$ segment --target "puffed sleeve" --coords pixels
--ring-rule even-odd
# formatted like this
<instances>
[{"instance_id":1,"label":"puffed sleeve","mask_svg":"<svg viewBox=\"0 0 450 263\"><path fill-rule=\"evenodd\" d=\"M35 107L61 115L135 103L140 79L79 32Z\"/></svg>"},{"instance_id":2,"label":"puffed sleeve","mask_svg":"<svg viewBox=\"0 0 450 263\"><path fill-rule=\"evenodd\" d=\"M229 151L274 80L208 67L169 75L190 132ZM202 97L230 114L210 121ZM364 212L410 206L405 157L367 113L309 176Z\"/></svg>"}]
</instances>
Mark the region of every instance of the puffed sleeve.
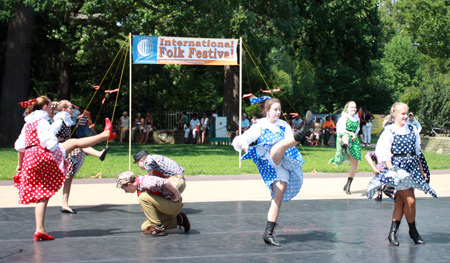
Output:
<instances>
[{"instance_id":1,"label":"puffed sleeve","mask_svg":"<svg viewBox=\"0 0 450 263\"><path fill-rule=\"evenodd\" d=\"M293 134L291 126L286 122L283 123L285 123L284 128L285 126L285 132L284 137L287 138L292 138L293 136Z\"/></svg>"},{"instance_id":2,"label":"puffed sleeve","mask_svg":"<svg viewBox=\"0 0 450 263\"><path fill-rule=\"evenodd\" d=\"M52 134L56 136L61 128L63 123L63 120L61 119L57 119L49 126L51 127L50 130Z\"/></svg>"},{"instance_id":3,"label":"puffed sleeve","mask_svg":"<svg viewBox=\"0 0 450 263\"><path fill-rule=\"evenodd\" d=\"M233 146L236 151L240 151L243 149L239 146L239 142L242 146L247 146L252 142L256 140L260 137L261 133L261 129L258 121L257 123L251 126L250 127L247 131L241 135L235 137L232 143Z\"/></svg>"},{"instance_id":4,"label":"puffed sleeve","mask_svg":"<svg viewBox=\"0 0 450 263\"><path fill-rule=\"evenodd\" d=\"M346 123L347 115L343 114L339 119L337 122L336 127L336 131L338 134L346 131Z\"/></svg>"},{"instance_id":5,"label":"puffed sleeve","mask_svg":"<svg viewBox=\"0 0 450 263\"><path fill-rule=\"evenodd\" d=\"M51 126L46 119L41 119L38 123L37 127L37 131L38 137L41 143L41 146L50 150L51 151L55 151L58 145L58 140L56 136L52 133Z\"/></svg>"},{"instance_id":6,"label":"puffed sleeve","mask_svg":"<svg viewBox=\"0 0 450 263\"><path fill-rule=\"evenodd\" d=\"M416 139L415 142L415 151L416 155L420 155L421 153L421 142L419 132L413 125L413 131L414 129Z\"/></svg>"},{"instance_id":7,"label":"puffed sleeve","mask_svg":"<svg viewBox=\"0 0 450 263\"><path fill-rule=\"evenodd\" d=\"M14 147L16 151L20 152L24 152L25 150L25 125L24 125L18 138L15 143Z\"/></svg>"},{"instance_id":8,"label":"puffed sleeve","mask_svg":"<svg viewBox=\"0 0 450 263\"><path fill-rule=\"evenodd\" d=\"M392 133L389 129L385 129L380 136L377 142L376 148L375 151L376 157L377 155L378 162L383 162L392 160L391 159L391 149L394 138Z\"/></svg>"}]
</instances>

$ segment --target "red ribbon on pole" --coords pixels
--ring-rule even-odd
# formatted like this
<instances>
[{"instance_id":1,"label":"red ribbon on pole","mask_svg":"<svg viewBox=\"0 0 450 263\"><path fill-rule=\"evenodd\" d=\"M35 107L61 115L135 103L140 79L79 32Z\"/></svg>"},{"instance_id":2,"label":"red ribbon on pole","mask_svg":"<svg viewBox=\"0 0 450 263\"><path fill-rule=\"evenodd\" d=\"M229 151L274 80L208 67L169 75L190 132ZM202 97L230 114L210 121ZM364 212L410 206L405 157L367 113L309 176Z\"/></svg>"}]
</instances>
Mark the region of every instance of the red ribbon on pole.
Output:
<instances>
[{"instance_id":1,"label":"red ribbon on pole","mask_svg":"<svg viewBox=\"0 0 450 263\"><path fill-rule=\"evenodd\" d=\"M105 93L109 93L110 94L116 92L120 91L119 90L119 88L112 90L105 90Z\"/></svg>"}]
</instances>

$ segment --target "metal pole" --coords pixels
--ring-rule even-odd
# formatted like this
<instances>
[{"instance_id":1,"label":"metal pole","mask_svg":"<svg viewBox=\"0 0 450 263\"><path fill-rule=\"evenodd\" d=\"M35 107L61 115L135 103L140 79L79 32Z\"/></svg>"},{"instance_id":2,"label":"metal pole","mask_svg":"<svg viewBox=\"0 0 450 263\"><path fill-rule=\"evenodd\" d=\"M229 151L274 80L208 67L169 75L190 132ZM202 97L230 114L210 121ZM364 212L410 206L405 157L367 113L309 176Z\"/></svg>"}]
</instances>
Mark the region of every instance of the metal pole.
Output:
<instances>
[{"instance_id":1,"label":"metal pole","mask_svg":"<svg viewBox=\"0 0 450 263\"><path fill-rule=\"evenodd\" d=\"M239 137L242 133L242 37L240 37L239 46L239 117L238 115L239 121ZM239 151L239 169L241 166L241 151Z\"/></svg>"},{"instance_id":2,"label":"metal pole","mask_svg":"<svg viewBox=\"0 0 450 263\"><path fill-rule=\"evenodd\" d=\"M131 144L132 126L132 100L132 49L133 51L132 44L132 36L130 31L129 36L129 135L128 133L129 141L129 169L127 170L131 171Z\"/></svg>"}]
</instances>

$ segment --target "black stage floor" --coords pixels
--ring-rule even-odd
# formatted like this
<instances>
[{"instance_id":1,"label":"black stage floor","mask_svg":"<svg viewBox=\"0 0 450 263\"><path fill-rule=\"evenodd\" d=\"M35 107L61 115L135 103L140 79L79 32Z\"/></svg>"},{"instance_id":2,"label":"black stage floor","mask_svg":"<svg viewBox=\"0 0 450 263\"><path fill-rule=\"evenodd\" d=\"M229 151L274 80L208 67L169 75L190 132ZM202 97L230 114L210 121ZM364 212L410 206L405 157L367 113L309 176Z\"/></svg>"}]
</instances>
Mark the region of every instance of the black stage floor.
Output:
<instances>
[{"instance_id":1,"label":"black stage floor","mask_svg":"<svg viewBox=\"0 0 450 263\"><path fill-rule=\"evenodd\" d=\"M273 247L264 244L262 238L269 202L235 202L189 203L184 206L193 228L189 234L176 234L160 237L142 237L139 230L144 217L138 205L105 205L90 207L76 207L80 213L73 215L61 214L58 207L48 207L46 224L47 230L57 240L33 242L34 222L34 207L0 209L0 262L219 262L430 262L450 262L450 235L449 216L450 198L435 198L417 199L417 226L420 234L427 243L423 245L414 245L408 234L408 229L405 219L401 224L399 237L400 247L388 246L387 236L390 224L393 202L387 199L381 203L370 200L317 200L291 201L283 204L275 237L283 246Z\"/></svg>"}]
</instances>

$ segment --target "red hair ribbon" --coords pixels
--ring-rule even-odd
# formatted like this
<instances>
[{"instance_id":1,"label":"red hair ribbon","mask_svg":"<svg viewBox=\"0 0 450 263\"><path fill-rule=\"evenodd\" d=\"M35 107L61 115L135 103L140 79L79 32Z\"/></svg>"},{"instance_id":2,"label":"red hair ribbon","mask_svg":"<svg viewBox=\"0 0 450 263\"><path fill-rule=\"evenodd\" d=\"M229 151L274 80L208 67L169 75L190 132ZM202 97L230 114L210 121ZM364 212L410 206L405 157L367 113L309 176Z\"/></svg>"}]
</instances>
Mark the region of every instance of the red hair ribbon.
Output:
<instances>
[{"instance_id":1,"label":"red hair ribbon","mask_svg":"<svg viewBox=\"0 0 450 263\"><path fill-rule=\"evenodd\" d=\"M37 100L36 98L26 101L20 102L17 103L23 108L26 108L31 105L33 105L31 104Z\"/></svg>"},{"instance_id":2,"label":"red hair ribbon","mask_svg":"<svg viewBox=\"0 0 450 263\"><path fill-rule=\"evenodd\" d=\"M259 89L262 90L260 91L264 93L268 93L279 92L280 90L280 89L266 90Z\"/></svg>"},{"instance_id":3,"label":"red hair ribbon","mask_svg":"<svg viewBox=\"0 0 450 263\"><path fill-rule=\"evenodd\" d=\"M109 93L110 94L116 92L120 91L119 90L119 88L112 90L105 90L105 93Z\"/></svg>"}]
</instances>

